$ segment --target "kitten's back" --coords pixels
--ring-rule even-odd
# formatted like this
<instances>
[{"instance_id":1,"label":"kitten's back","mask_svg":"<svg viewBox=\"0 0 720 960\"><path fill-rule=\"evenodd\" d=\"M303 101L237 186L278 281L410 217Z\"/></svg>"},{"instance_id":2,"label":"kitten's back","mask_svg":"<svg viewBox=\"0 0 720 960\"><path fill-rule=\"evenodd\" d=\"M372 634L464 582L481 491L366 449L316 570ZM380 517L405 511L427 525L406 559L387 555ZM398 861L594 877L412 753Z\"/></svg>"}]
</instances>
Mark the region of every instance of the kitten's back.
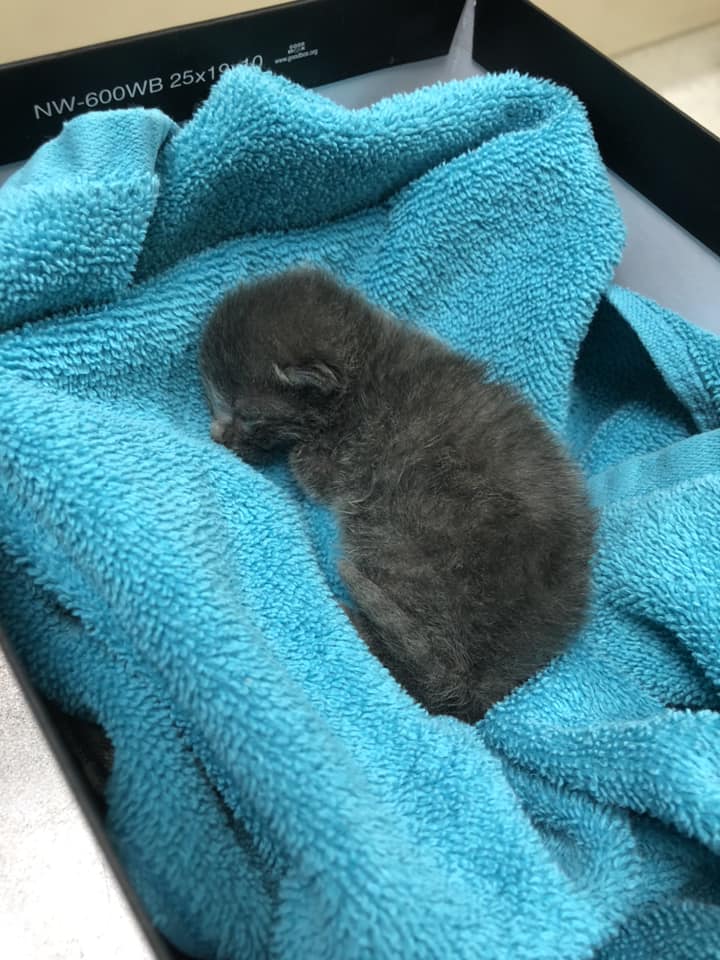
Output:
<instances>
[{"instance_id":1,"label":"kitten's back","mask_svg":"<svg viewBox=\"0 0 720 960\"><path fill-rule=\"evenodd\" d=\"M587 606L594 520L580 475L552 434L514 389L487 381L483 367L449 351L433 339L383 317L384 335L368 346L358 405L364 416L346 439L343 498L336 504L342 516L345 548L350 564L371 584L379 585L396 615L364 609L375 652L403 675L404 684L432 710L455 713L465 719L477 719L496 700L548 662L581 624Z\"/></svg>"}]
</instances>

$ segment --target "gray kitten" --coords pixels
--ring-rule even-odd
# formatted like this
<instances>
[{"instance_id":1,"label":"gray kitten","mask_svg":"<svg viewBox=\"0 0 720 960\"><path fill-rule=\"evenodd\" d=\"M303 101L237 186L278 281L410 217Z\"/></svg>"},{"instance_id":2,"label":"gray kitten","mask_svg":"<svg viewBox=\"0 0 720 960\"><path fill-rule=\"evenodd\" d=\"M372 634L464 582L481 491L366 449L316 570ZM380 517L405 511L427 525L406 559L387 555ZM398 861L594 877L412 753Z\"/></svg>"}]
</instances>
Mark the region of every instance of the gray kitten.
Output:
<instances>
[{"instance_id":1,"label":"gray kitten","mask_svg":"<svg viewBox=\"0 0 720 960\"><path fill-rule=\"evenodd\" d=\"M448 713L470 723L480 719L491 706L559 654L582 623L588 599L595 522L580 476L548 429L512 387L487 381L484 366L450 350L435 338L400 323L318 268L299 268L237 287L220 302L207 323L201 346L201 370L213 416L211 436L253 465L284 452L303 491L331 508L340 524L343 556L339 569L354 603L348 614L370 649L408 691L432 713Z\"/></svg>"}]
</instances>

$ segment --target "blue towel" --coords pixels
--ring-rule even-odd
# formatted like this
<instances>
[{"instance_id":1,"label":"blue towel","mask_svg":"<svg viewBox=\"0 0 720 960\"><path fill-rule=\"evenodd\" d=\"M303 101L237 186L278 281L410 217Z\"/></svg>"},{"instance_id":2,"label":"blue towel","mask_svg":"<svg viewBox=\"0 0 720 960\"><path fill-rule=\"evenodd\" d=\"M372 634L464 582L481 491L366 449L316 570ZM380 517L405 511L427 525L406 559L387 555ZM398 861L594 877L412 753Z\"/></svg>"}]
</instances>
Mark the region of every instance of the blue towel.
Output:
<instances>
[{"instance_id":1,"label":"blue towel","mask_svg":"<svg viewBox=\"0 0 720 960\"><path fill-rule=\"evenodd\" d=\"M610 282L623 245L623 226L583 108L564 88L513 73L435 86L351 112L277 77L242 67L226 74L192 120L180 129L158 111L129 110L76 118L0 191L0 617L38 686L76 715L98 717L116 746L107 827L153 921L184 951L199 958L516 960L706 958L720 956L720 341ZM335 527L329 514L305 501L283 464L255 470L212 443L195 357L202 324L218 298L236 282L300 261L322 263L381 305L490 363L494 376L514 381L582 463L601 516L592 616L568 652L472 726L424 713L367 651L338 606Z\"/></svg>"}]
</instances>

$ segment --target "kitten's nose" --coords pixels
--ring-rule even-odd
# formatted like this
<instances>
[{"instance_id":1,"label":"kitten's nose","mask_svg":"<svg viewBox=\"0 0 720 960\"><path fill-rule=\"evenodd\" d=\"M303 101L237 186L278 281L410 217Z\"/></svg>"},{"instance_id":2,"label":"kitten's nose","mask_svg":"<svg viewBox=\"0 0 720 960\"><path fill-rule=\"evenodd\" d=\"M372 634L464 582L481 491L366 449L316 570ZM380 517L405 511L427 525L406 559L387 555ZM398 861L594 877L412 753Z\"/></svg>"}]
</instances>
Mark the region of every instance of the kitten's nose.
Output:
<instances>
[{"instance_id":1,"label":"kitten's nose","mask_svg":"<svg viewBox=\"0 0 720 960\"><path fill-rule=\"evenodd\" d=\"M227 426L228 426L228 421L224 420L213 419L211 423L210 431L211 439L217 443L223 443Z\"/></svg>"}]
</instances>

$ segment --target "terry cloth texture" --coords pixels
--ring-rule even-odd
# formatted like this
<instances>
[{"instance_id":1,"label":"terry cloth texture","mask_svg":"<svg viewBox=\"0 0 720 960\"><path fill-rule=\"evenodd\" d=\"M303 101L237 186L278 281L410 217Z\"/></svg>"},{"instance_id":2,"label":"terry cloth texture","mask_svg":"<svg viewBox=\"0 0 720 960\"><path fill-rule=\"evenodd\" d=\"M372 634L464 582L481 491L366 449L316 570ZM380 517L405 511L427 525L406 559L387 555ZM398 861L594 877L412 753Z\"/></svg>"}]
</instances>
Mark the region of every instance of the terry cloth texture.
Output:
<instances>
[{"instance_id":1,"label":"terry cloth texture","mask_svg":"<svg viewBox=\"0 0 720 960\"><path fill-rule=\"evenodd\" d=\"M720 957L720 585L720 341L611 283L624 231L584 110L566 89L512 73L428 88L352 112L277 77L243 67L227 74L183 129L155 110L93 113L75 119L0 191L0 546L0 618L39 687L71 713L99 719L117 750L108 789L108 829L153 921L184 951L199 958L486 960L646 960ZM328 515L302 497L284 465L254 469L212 442L197 366L199 333L215 302L236 283L302 261L321 263L384 307L492 364L493 375L516 383L584 467L601 516L592 617L567 654L500 704L476 727L424 713L366 650L336 602L335 529Z\"/></svg>"}]
</instances>

